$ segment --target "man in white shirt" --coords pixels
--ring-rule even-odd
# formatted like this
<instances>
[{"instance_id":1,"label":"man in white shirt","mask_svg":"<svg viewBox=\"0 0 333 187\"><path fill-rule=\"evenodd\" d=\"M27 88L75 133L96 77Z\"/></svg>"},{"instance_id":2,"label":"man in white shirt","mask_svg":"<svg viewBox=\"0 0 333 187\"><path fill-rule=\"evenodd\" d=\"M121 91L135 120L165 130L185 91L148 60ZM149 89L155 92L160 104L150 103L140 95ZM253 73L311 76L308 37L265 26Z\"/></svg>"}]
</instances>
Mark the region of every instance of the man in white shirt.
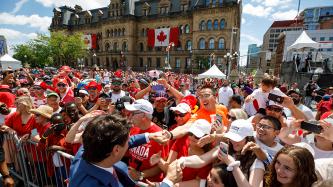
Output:
<instances>
[{"instance_id":1,"label":"man in white shirt","mask_svg":"<svg viewBox=\"0 0 333 187\"><path fill-rule=\"evenodd\" d=\"M117 101L117 100L126 95L125 91L121 90L122 80L119 78L114 78L112 81L112 87L111 98L113 103L116 103Z\"/></svg>"},{"instance_id":2,"label":"man in white shirt","mask_svg":"<svg viewBox=\"0 0 333 187\"><path fill-rule=\"evenodd\" d=\"M231 96L234 94L232 89L229 85L229 84L228 80L224 80L223 83L222 87L219 89L218 94L219 103L224 105L224 106L228 107L229 101Z\"/></svg>"},{"instance_id":3,"label":"man in white shirt","mask_svg":"<svg viewBox=\"0 0 333 187\"><path fill-rule=\"evenodd\" d=\"M290 90L287 94L290 98L291 97L294 103L297 107L297 108L303 112L306 118L306 121L316 120L311 109L301 103L302 97L302 95L298 92L294 90ZM284 111L287 117L291 117L291 113L290 110L286 109L284 109Z\"/></svg>"}]
</instances>

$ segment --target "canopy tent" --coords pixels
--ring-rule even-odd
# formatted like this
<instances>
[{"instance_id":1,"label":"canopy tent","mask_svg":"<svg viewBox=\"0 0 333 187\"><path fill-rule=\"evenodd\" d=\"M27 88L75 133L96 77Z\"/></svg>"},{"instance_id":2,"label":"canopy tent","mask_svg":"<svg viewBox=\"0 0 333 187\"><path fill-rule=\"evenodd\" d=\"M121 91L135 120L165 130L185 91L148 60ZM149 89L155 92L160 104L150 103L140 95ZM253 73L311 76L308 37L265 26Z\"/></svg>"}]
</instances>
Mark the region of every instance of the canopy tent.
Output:
<instances>
[{"instance_id":1,"label":"canopy tent","mask_svg":"<svg viewBox=\"0 0 333 187\"><path fill-rule=\"evenodd\" d=\"M198 75L199 80L200 79L205 78L218 78L222 79L226 78L226 75L220 71L218 67L214 64L210 69L203 73Z\"/></svg>"},{"instance_id":2,"label":"canopy tent","mask_svg":"<svg viewBox=\"0 0 333 187\"><path fill-rule=\"evenodd\" d=\"M304 50L307 49L311 48L318 49L320 48L320 43L314 41L307 35L306 31L303 31L301 34L291 46L287 47L287 50L290 51L299 51L304 53ZM297 64L296 59L295 57L294 60L295 65L296 69L296 73L297 71L298 73L299 69L302 69L302 66L307 66L303 63L304 64ZM310 64L308 67L311 70Z\"/></svg>"},{"instance_id":3,"label":"canopy tent","mask_svg":"<svg viewBox=\"0 0 333 187\"><path fill-rule=\"evenodd\" d=\"M307 48L312 48L319 49L320 47L320 43L314 41L309 37L305 31L304 30L301 34L293 44L287 48L288 51L293 50L299 50Z\"/></svg>"},{"instance_id":4,"label":"canopy tent","mask_svg":"<svg viewBox=\"0 0 333 187\"><path fill-rule=\"evenodd\" d=\"M10 66L12 70L16 70L22 68L22 65L20 61L15 59L9 55L7 54L6 54L1 57L0 58L0 62L2 70L5 70L9 68Z\"/></svg>"}]
</instances>

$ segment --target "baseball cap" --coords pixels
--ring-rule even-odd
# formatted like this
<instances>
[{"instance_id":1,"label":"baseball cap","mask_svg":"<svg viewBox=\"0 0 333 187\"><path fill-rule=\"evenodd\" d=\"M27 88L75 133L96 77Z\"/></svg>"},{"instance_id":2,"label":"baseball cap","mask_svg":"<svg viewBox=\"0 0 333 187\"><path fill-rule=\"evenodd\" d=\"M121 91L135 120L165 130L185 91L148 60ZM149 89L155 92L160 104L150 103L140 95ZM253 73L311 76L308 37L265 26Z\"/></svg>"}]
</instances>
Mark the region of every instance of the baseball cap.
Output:
<instances>
[{"instance_id":1,"label":"baseball cap","mask_svg":"<svg viewBox=\"0 0 333 187\"><path fill-rule=\"evenodd\" d=\"M131 104L127 102L124 103L125 109L129 111L139 111L149 114L153 114L153 108L152 104L148 101L144 99L139 99L135 101Z\"/></svg>"},{"instance_id":2,"label":"baseball cap","mask_svg":"<svg viewBox=\"0 0 333 187\"><path fill-rule=\"evenodd\" d=\"M196 137L200 138L207 134L210 134L211 130L211 125L207 120L203 119L199 119L195 121L194 121L190 128L189 127L189 132L196 136Z\"/></svg>"},{"instance_id":3,"label":"baseball cap","mask_svg":"<svg viewBox=\"0 0 333 187\"><path fill-rule=\"evenodd\" d=\"M270 99L267 106L276 106L281 108L285 108L283 106L278 103L271 100Z\"/></svg>"},{"instance_id":4,"label":"baseball cap","mask_svg":"<svg viewBox=\"0 0 333 187\"><path fill-rule=\"evenodd\" d=\"M175 107L171 107L170 110L175 111L177 111L184 114L185 113L191 112L191 109L189 105L185 103L180 103Z\"/></svg>"},{"instance_id":5,"label":"baseball cap","mask_svg":"<svg viewBox=\"0 0 333 187\"><path fill-rule=\"evenodd\" d=\"M89 95L89 93L85 90L79 90L79 93L87 95Z\"/></svg>"},{"instance_id":6,"label":"baseball cap","mask_svg":"<svg viewBox=\"0 0 333 187\"><path fill-rule=\"evenodd\" d=\"M54 96L58 98L60 98L58 94L55 92L51 92L47 94L46 97L48 98L52 96Z\"/></svg>"},{"instance_id":7,"label":"baseball cap","mask_svg":"<svg viewBox=\"0 0 333 187\"><path fill-rule=\"evenodd\" d=\"M228 132L225 135L224 133L224 137L228 138L236 142L240 142L241 141L248 136L253 136L253 132L254 130L252 125L250 121L243 119L239 119L232 122Z\"/></svg>"}]
</instances>

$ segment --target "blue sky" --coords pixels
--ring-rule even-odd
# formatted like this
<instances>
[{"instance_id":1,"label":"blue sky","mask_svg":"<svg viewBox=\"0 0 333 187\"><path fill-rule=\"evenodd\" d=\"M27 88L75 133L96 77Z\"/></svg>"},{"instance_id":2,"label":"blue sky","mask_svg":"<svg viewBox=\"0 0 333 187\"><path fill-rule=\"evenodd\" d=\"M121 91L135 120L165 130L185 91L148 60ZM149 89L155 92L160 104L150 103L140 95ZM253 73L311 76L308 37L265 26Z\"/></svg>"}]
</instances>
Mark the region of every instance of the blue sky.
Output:
<instances>
[{"instance_id":1,"label":"blue sky","mask_svg":"<svg viewBox=\"0 0 333 187\"><path fill-rule=\"evenodd\" d=\"M79 4L85 9L104 7L109 4L110 0L0 0L0 35L5 35L10 49L14 45L22 43L36 37L36 33L48 33L48 27L51 23L52 11L54 7L65 5L74 7L75 4ZM278 20L293 19L297 14L297 10L298 0L243 0L243 8L240 49L241 55L247 54L247 45L254 43L261 44L263 36L266 31L274 20ZM300 10L311 7L322 6L333 6L333 0L301 0ZM242 63L245 63L245 57L241 59ZM12 49L9 54L13 54Z\"/></svg>"}]
</instances>

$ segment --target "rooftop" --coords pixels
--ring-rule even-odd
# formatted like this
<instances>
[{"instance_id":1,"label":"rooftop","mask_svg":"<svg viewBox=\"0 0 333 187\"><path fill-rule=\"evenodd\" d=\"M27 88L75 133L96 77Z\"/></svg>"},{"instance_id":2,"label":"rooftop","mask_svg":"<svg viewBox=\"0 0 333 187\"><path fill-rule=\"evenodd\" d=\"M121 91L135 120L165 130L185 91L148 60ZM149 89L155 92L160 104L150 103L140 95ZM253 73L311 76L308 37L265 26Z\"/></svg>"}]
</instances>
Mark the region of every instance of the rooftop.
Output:
<instances>
[{"instance_id":1,"label":"rooftop","mask_svg":"<svg viewBox=\"0 0 333 187\"><path fill-rule=\"evenodd\" d=\"M270 28L281 27L296 27L303 26L303 21L301 20L283 20L281 21L274 21L271 26Z\"/></svg>"}]
</instances>

